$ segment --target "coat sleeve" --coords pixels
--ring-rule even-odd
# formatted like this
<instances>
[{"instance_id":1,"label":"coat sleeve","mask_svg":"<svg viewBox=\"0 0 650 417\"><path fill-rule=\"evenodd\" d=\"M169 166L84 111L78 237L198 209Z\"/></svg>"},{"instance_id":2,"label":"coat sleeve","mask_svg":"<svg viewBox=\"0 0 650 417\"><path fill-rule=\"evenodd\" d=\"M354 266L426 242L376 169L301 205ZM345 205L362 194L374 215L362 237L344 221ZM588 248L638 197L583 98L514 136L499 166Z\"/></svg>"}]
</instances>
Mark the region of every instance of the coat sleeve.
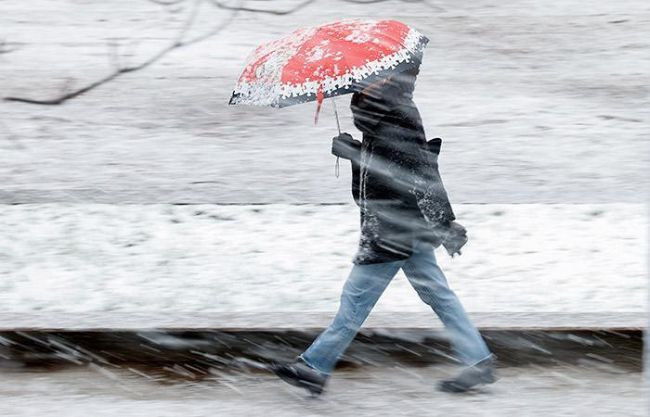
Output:
<instances>
[{"instance_id":1,"label":"coat sleeve","mask_svg":"<svg viewBox=\"0 0 650 417\"><path fill-rule=\"evenodd\" d=\"M438 155L442 141L439 139L434 139L423 146L419 146L414 150L411 163L412 163L413 187L412 192L415 196L419 209L431 228L434 228L442 226L446 226L456 218L453 211L441 178L438 167Z\"/></svg>"}]
</instances>

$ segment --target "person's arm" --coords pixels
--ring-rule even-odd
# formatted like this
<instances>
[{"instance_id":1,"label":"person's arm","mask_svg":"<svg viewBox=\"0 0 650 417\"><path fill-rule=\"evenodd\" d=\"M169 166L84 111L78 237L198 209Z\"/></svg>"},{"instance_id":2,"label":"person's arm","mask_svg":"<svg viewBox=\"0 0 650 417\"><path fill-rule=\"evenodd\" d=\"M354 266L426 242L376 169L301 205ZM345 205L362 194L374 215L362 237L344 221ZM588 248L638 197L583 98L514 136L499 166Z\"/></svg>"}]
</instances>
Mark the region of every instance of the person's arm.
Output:
<instances>
[{"instance_id":1,"label":"person's arm","mask_svg":"<svg viewBox=\"0 0 650 417\"><path fill-rule=\"evenodd\" d=\"M428 142L425 150L421 150L414 165L414 181L416 185L413 190L420 210L433 232L440 236L443 245L450 256L461 254L461 250L468 240L466 229L455 221L456 218L440 175L438 165L438 156L440 151L442 140L437 138Z\"/></svg>"},{"instance_id":2,"label":"person's arm","mask_svg":"<svg viewBox=\"0 0 650 417\"><path fill-rule=\"evenodd\" d=\"M351 161L352 179L351 189L353 198L356 204L359 205L360 199L359 187L360 175L360 156L361 142L355 139L347 133L343 133L332 139L332 154L343 159L348 159Z\"/></svg>"},{"instance_id":3,"label":"person's arm","mask_svg":"<svg viewBox=\"0 0 650 417\"><path fill-rule=\"evenodd\" d=\"M413 172L415 185L413 189L418 205L424 217L429 223L433 227L447 226L456 219L440 175L438 165L438 156L441 144L441 140L437 138L428 142L425 149L418 147L413 156Z\"/></svg>"}]
</instances>

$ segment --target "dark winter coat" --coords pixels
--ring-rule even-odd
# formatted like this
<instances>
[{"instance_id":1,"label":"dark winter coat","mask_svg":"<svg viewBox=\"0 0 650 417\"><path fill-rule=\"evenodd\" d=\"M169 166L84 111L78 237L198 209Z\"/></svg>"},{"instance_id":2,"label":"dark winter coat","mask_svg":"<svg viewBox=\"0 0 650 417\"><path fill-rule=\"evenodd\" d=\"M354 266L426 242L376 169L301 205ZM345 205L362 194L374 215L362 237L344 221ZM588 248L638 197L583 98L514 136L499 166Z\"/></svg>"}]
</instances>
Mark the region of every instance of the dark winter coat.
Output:
<instances>
[{"instance_id":1,"label":"dark winter coat","mask_svg":"<svg viewBox=\"0 0 650 417\"><path fill-rule=\"evenodd\" d=\"M385 86L374 98L355 93L351 104L355 125L364 133L358 158L352 158L352 194L360 209L361 234L358 251L353 261L358 264L365 264L395 261L411 256L414 240L427 240L437 247L442 243L442 233L455 218L437 168L437 158L441 142L438 138L427 143L419 113L411 98L412 86Z\"/></svg>"}]
</instances>

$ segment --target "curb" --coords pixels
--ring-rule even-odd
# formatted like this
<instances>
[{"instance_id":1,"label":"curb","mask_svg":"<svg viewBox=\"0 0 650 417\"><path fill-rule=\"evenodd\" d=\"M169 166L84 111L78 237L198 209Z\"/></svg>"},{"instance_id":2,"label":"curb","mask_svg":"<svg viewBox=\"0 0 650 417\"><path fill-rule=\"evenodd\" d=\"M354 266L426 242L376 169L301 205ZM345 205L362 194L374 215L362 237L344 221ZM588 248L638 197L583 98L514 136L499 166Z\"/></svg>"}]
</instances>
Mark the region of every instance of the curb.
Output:
<instances>
[{"instance_id":1,"label":"curb","mask_svg":"<svg viewBox=\"0 0 650 417\"><path fill-rule=\"evenodd\" d=\"M194 318L193 326L186 326L190 317L174 316L173 322L159 319L149 322L151 326L143 326L146 316L129 316L128 326L111 328L121 318L114 315L102 327L97 326L99 317L81 316L75 328L65 328L72 315L55 327L52 320L33 327L35 317L22 317L17 328L7 328L7 314L0 321L0 357L10 366L77 365L92 363L107 365L139 364L150 366L185 364L197 369L224 368L240 368L248 363L266 363L292 359L305 349L331 319L331 314L297 312L261 315L257 313L202 315ZM478 313L471 315L502 366L514 366L574 364L640 372L642 367L644 313L601 313L579 314L547 313L528 314ZM440 323L434 320L432 314L406 313L375 313L366 323L342 359L341 366L424 365L455 362Z\"/></svg>"}]
</instances>

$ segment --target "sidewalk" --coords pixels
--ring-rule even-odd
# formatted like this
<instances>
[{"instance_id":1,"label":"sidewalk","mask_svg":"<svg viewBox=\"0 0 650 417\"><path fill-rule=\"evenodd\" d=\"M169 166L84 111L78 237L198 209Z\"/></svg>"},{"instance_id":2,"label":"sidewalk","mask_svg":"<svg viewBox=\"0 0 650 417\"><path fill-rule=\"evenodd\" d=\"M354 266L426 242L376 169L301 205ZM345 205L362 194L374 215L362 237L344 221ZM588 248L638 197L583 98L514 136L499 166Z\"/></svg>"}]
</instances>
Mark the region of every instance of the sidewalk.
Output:
<instances>
[{"instance_id":1,"label":"sidewalk","mask_svg":"<svg viewBox=\"0 0 650 417\"><path fill-rule=\"evenodd\" d=\"M317 399L312 399L269 374L216 371L202 378L192 378L191 369L178 368L165 371L132 367L114 368L81 367L46 373L6 372L0 379L1 417L30 417L46 415L69 417L86 417L92 409L93 417L179 417L297 417L316 416L401 417L455 416L472 417L538 417L557 416L610 417L615 416L646 417L648 391L643 389L640 374L621 373L614 368L607 370L565 366L553 367L507 368L499 370L500 379L496 384L476 393L460 396L441 393L435 390L436 381L451 374L454 370L448 366L406 367L393 366L384 368L375 367L336 372L325 395Z\"/></svg>"}]
</instances>

